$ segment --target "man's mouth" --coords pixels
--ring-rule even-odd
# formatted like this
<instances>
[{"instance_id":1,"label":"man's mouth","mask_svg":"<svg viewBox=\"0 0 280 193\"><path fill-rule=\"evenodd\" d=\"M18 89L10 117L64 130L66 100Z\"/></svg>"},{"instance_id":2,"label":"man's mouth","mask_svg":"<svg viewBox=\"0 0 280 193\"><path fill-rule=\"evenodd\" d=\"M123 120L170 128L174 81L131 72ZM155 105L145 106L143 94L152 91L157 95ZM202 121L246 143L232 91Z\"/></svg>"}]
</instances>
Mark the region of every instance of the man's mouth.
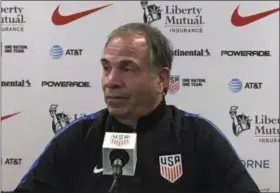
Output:
<instances>
[{"instance_id":1,"label":"man's mouth","mask_svg":"<svg viewBox=\"0 0 280 193\"><path fill-rule=\"evenodd\" d=\"M113 99L115 100L118 99L120 100L121 99L125 100L123 99L127 99L127 97L115 96L110 96L105 98L110 100Z\"/></svg>"}]
</instances>

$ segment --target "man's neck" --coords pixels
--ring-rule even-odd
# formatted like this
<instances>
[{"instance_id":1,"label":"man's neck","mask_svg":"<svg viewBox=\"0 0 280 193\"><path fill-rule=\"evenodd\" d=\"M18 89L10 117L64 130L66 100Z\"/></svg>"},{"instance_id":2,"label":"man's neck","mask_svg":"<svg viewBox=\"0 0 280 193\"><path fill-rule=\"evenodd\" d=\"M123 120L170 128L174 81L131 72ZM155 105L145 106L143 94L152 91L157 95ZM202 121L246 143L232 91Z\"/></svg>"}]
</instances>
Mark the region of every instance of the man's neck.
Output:
<instances>
[{"instance_id":1,"label":"man's neck","mask_svg":"<svg viewBox=\"0 0 280 193\"><path fill-rule=\"evenodd\" d=\"M120 119L116 118L119 122L130 127L134 130L136 130L137 122L138 119Z\"/></svg>"},{"instance_id":2,"label":"man's neck","mask_svg":"<svg viewBox=\"0 0 280 193\"><path fill-rule=\"evenodd\" d=\"M157 108L158 105L162 102L163 98L162 97L158 99L150 109L143 113L143 115L136 117L131 117L123 119L120 119L116 118L119 122L130 127L134 130L136 130L137 124L138 119L143 116L147 115Z\"/></svg>"}]
</instances>

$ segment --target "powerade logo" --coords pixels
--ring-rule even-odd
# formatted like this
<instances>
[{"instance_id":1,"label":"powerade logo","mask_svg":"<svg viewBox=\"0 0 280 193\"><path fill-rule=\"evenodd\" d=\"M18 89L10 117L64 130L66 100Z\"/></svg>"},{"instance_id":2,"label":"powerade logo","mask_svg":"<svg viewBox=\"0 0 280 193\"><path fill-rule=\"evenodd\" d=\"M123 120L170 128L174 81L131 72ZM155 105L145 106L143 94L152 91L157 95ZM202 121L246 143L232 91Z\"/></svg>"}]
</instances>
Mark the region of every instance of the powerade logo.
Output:
<instances>
[{"instance_id":1,"label":"powerade logo","mask_svg":"<svg viewBox=\"0 0 280 193\"><path fill-rule=\"evenodd\" d=\"M86 81L42 81L41 83L41 87L55 87L68 88L66 87L71 88L75 87L78 88L87 88L91 87L90 82Z\"/></svg>"},{"instance_id":2,"label":"powerade logo","mask_svg":"<svg viewBox=\"0 0 280 193\"><path fill-rule=\"evenodd\" d=\"M51 47L50 51L50 55L51 55L53 59L60 59L62 56L64 52L62 47L58 45L55 45Z\"/></svg>"},{"instance_id":3,"label":"powerade logo","mask_svg":"<svg viewBox=\"0 0 280 193\"><path fill-rule=\"evenodd\" d=\"M270 57L271 55L270 51L268 50L222 50L221 52L221 56L236 57L251 57L255 56L260 57Z\"/></svg>"}]
</instances>

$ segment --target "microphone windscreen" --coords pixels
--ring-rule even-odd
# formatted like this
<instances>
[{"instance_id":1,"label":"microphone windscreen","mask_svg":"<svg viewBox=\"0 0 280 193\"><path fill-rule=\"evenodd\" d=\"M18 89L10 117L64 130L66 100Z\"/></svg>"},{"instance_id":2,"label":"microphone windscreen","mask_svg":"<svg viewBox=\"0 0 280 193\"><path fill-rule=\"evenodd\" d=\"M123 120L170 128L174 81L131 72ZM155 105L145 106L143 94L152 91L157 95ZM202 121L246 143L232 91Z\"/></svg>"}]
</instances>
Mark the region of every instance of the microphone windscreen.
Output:
<instances>
[{"instance_id":1,"label":"microphone windscreen","mask_svg":"<svg viewBox=\"0 0 280 193\"><path fill-rule=\"evenodd\" d=\"M117 149L119 150L114 149L116 150L112 150L109 157L110 157L111 164L113 165L114 160L118 159L122 160L123 164L123 165L127 164L129 160L129 156L127 152L125 150Z\"/></svg>"}]
</instances>

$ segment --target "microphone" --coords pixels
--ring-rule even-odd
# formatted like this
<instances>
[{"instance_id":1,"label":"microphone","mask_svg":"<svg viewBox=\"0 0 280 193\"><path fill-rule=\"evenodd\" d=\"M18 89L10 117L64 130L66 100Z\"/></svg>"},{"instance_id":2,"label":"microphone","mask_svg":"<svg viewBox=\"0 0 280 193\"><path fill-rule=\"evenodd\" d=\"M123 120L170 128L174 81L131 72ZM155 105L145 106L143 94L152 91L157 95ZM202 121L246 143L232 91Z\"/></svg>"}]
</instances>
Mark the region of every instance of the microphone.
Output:
<instances>
[{"instance_id":1,"label":"microphone","mask_svg":"<svg viewBox=\"0 0 280 193\"><path fill-rule=\"evenodd\" d=\"M136 149L137 143L137 137L136 133L124 133L110 132L106 132L105 135L103 144L102 148L103 168L103 174L106 175L113 175L113 165L118 164L116 165L121 165L122 173L122 175L129 176L134 176L136 166L137 158L137 147ZM121 161L122 163L119 162ZM116 162L115 164L113 163Z\"/></svg>"},{"instance_id":2,"label":"microphone","mask_svg":"<svg viewBox=\"0 0 280 193\"><path fill-rule=\"evenodd\" d=\"M136 167L137 157L137 137L136 133L124 133L110 132L106 132L105 135L103 144L102 148L103 168L103 175L113 175L114 180L111 189L114 188L116 189L117 183L118 178L123 175L126 176L134 176Z\"/></svg>"},{"instance_id":3,"label":"microphone","mask_svg":"<svg viewBox=\"0 0 280 193\"><path fill-rule=\"evenodd\" d=\"M112 150L110 153L109 157L111 162L113 172L113 176L118 176L122 175L122 170L123 166L127 164L129 160L129 157L128 153L124 150Z\"/></svg>"}]
</instances>

